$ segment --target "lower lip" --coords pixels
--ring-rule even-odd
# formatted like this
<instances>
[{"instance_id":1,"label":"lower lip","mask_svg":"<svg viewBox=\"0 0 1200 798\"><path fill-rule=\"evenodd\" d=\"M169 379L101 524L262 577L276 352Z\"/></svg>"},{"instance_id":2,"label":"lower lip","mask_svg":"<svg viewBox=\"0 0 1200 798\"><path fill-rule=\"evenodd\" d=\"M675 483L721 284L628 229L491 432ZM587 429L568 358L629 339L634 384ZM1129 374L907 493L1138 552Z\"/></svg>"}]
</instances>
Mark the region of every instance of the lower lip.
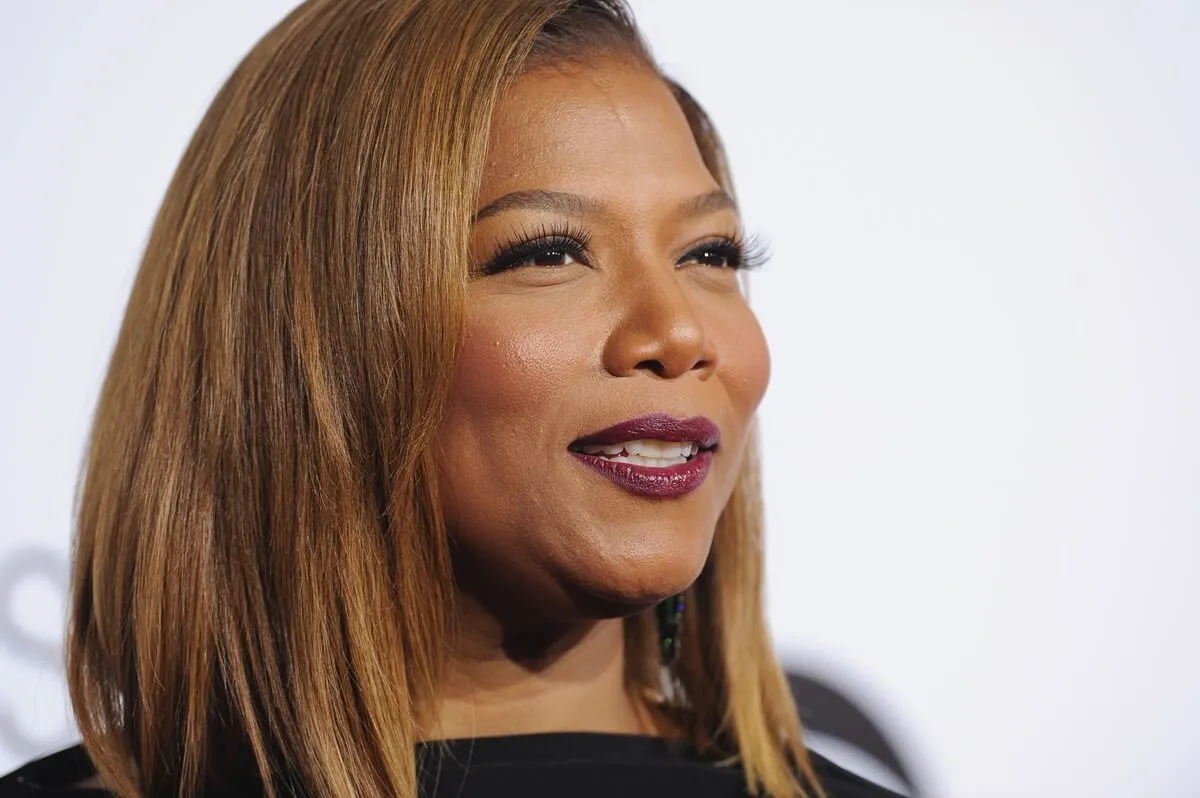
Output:
<instances>
[{"instance_id":1,"label":"lower lip","mask_svg":"<svg viewBox=\"0 0 1200 798\"><path fill-rule=\"evenodd\" d=\"M597 456L571 451L572 455L585 465L593 469L620 487L635 495L652 498L671 498L685 495L695 490L702 484L708 473L713 459L712 451L700 452L685 463L663 468L641 466L628 463L619 463Z\"/></svg>"}]
</instances>

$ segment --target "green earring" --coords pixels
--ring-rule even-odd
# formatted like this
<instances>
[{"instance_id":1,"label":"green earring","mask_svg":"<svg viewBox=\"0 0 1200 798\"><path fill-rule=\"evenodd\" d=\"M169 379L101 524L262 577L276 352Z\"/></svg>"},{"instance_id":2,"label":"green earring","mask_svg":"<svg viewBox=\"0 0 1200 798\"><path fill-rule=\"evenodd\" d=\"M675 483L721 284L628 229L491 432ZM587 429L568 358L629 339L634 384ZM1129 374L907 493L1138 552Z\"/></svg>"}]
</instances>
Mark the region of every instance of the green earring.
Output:
<instances>
[{"instance_id":1,"label":"green earring","mask_svg":"<svg viewBox=\"0 0 1200 798\"><path fill-rule=\"evenodd\" d=\"M683 610L685 606L683 592L661 602L656 607L660 640L661 663L665 666L671 666L677 661L680 649Z\"/></svg>"}]
</instances>

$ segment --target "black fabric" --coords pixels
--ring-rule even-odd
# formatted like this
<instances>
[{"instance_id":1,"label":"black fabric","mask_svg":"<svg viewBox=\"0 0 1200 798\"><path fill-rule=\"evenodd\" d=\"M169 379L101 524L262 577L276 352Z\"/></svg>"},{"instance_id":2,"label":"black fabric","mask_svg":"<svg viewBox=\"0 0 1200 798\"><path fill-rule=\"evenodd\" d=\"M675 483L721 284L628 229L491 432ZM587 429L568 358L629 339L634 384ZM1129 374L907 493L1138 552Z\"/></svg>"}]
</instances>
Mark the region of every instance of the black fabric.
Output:
<instances>
[{"instance_id":1,"label":"black fabric","mask_svg":"<svg viewBox=\"0 0 1200 798\"><path fill-rule=\"evenodd\" d=\"M579 798L747 798L741 770L737 768L703 761L687 746L651 737L590 733L550 733L424 744L418 749L423 798ZM82 747L75 746L28 763L0 780L0 798L112 798L104 790L77 787L96 773ZM812 757L821 783L830 798L896 798L895 794L864 780L814 753Z\"/></svg>"}]
</instances>

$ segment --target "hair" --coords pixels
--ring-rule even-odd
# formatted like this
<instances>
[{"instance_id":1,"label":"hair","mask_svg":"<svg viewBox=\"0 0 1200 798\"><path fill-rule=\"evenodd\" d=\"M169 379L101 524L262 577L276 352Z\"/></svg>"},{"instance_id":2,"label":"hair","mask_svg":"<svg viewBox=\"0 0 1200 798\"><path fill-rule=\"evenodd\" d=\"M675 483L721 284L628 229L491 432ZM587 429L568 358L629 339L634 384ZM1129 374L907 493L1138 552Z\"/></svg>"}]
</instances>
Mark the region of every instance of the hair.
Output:
<instances>
[{"instance_id":1,"label":"hair","mask_svg":"<svg viewBox=\"0 0 1200 798\"><path fill-rule=\"evenodd\" d=\"M266 795L417 796L421 712L436 698L456 593L432 450L441 421L464 314L468 243L494 109L504 89L524 71L615 53L657 70L621 0L308 0L260 40L219 90L181 160L156 218L110 361L91 429L78 492L66 653L70 697L85 746L107 788L122 796L219 795L231 773L252 772ZM737 485L719 520L709 561L689 591L681 657L664 680L650 610L626 620L628 686L674 717L700 751L740 762L749 790L779 797L819 793L792 697L772 649L764 619L760 490L753 442ZM700 105L669 80L712 174L732 192L721 146Z\"/></svg>"}]
</instances>

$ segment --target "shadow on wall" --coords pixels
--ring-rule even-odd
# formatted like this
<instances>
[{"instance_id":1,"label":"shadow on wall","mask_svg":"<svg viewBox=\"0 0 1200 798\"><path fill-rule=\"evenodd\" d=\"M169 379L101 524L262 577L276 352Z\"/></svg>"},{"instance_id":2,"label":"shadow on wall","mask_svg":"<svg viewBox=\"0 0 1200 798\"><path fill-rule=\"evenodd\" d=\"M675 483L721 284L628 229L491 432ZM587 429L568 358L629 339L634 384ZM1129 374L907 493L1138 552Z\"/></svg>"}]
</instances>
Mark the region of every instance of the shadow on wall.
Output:
<instances>
[{"instance_id":1,"label":"shadow on wall","mask_svg":"<svg viewBox=\"0 0 1200 798\"><path fill-rule=\"evenodd\" d=\"M55 550L35 546L13 550L0 563L0 654L41 673L52 672L62 683L63 677L60 641L40 637L16 618L16 599L23 585L41 580L49 584L56 593L65 598L67 586L67 565L63 556ZM831 686L795 668L789 668L788 679L806 729L823 734L855 748L872 757L889 770L914 798L920 794L910 769L897 753L897 747L858 702ZM33 736L14 714L7 701L0 698L0 749L14 757L29 758L73 743L76 737L73 729L63 729L61 734L45 737Z\"/></svg>"},{"instance_id":2,"label":"shadow on wall","mask_svg":"<svg viewBox=\"0 0 1200 798\"><path fill-rule=\"evenodd\" d=\"M23 586L41 582L49 585L54 594L66 598L67 567L64 557L55 550L35 546L15 549L0 561L0 655L37 673L52 676L65 688L60 641L39 635L17 617L17 597ZM26 759L71 744L76 737L74 729L67 725L58 733L48 736L41 736L31 733L28 722L16 716L10 702L11 692L0 696L0 749L15 758Z\"/></svg>"},{"instance_id":3,"label":"shadow on wall","mask_svg":"<svg viewBox=\"0 0 1200 798\"><path fill-rule=\"evenodd\" d=\"M912 766L903 759L898 752L901 747L894 743L877 722L873 720L861 704L832 686L794 667L788 667L787 676L805 731L821 734L845 744L869 756L889 771L896 781L911 798L919 798L923 794L914 776Z\"/></svg>"}]
</instances>

